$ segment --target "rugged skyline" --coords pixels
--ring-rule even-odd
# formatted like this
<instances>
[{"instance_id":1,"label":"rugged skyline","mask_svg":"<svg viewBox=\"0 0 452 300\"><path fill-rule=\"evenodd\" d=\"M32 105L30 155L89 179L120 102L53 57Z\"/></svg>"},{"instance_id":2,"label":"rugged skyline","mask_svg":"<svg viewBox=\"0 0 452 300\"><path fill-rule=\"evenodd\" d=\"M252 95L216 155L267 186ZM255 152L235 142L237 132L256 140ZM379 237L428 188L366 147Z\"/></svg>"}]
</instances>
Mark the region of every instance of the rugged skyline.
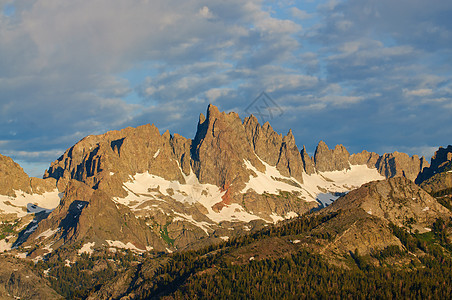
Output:
<instances>
[{"instance_id":1,"label":"rugged skyline","mask_svg":"<svg viewBox=\"0 0 452 300\"><path fill-rule=\"evenodd\" d=\"M254 112L249 106L263 90L281 110L271 118L271 123L277 132L287 132L291 127L299 149L304 144L311 155L320 139L330 145L343 144L352 154L366 149L381 154L395 150L430 157L438 146L447 146L452 130L448 125L452 109L451 51L452 37L452 4L446 1L317 1L137 1L82 1L22 0L0 1L0 153L10 156L20 163L31 176L41 176L44 170L69 147L85 136L153 122L163 133L166 129L189 138L194 137L198 115L211 102L226 111L236 111L242 119Z\"/></svg>"}]
</instances>

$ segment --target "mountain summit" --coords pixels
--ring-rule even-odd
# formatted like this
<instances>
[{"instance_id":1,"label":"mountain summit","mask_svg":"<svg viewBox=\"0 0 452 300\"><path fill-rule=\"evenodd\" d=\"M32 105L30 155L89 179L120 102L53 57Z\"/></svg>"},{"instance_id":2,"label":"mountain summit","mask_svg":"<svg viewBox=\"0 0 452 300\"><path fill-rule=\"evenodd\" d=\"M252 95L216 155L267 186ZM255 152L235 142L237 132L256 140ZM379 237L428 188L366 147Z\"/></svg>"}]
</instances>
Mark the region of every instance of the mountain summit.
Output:
<instances>
[{"instance_id":1,"label":"mountain summit","mask_svg":"<svg viewBox=\"0 0 452 300\"><path fill-rule=\"evenodd\" d=\"M213 105L209 105L205 116L200 114L195 139L188 139L177 134L162 133L152 124L86 137L67 150L62 156L52 163L41 181L60 191L59 204L46 219L29 225L16 246L40 245L34 255L38 256L66 245L75 245L79 252L89 252L93 249L116 247L142 251L150 250L165 251L197 247L260 229L268 224L301 215L313 209L327 205L342 195L370 181L400 176L414 180L419 172L428 165L424 159L397 152L381 156L367 151L350 155L344 146L338 145L332 150L321 140L312 158L308 155L304 146L300 151L291 130L284 136L275 132L268 122L262 125L251 115L242 121L238 114L221 112ZM2 188L3 203L13 203L18 191L34 194L34 179L30 181L10 159L2 157L2 170L12 183Z\"/></svg>"}]
</instances>

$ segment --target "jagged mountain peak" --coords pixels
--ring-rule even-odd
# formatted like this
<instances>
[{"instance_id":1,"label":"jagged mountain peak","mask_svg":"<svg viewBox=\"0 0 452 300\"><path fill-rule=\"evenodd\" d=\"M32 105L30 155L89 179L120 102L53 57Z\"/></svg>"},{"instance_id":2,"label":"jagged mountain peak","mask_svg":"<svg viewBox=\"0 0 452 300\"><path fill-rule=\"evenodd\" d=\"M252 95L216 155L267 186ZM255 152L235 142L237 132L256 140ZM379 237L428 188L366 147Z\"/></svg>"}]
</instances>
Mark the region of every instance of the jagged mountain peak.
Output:
<instances>
[{"instance_id":1,"label":"jagged mountain peak","mask_svg":"<svg viewBox=\"0 0 452 300\"><path fill-rule=\"evenodd\" d=\"M315 151L314 156L314 161L316 170L321 172L332 171L345 170L350 169L349 157L350 155L346 148L342 145L337 145L334 149L330 150L327 145L324 141L320 141Z\"/></svg>"},{"instance_id":2,"label":"jagged mountain peak","mask_svg":"<svg viewBox=\"0 0 452 300\"><path fill-rule=\"evenodd\" d=\"M319 142L313 158L309 157L305 147L299 152L292 129L285 135L275 132L267 121L262 126L254 116L250 116L242 121L238 114L222 112L214 105L209 105L206 114L200 114L197 131L193 140L166 131L162 134L153 123L86 137L70 148L57 160L51 164L44 177L58 182L58 187L66 192L61 205L36 227L30 226L31 238L46 243L40 236L52 234L52 238L60 247L65 241L78 242L84 240L103 245L116 235L125 244L130 243L142 250L148 247L163 249L164 245L173 250L185 247L205 236L211 239L220 233L227 237L231 236L226 227L237 228L237 232L244 232L243 224L253 224L251 228L257 228L263 224L303 214L321 204L328 204L343 193L358 187L365 182L383 178L377 171L379 166L384 171L386 161L377 155L381 164L376 165L375 154L366 152L352 157L344 146L338 144L330 150L324 141ZM396 161L401 154L392 154L395 168L392 174L409 169ZM112 234L107 234L103 227L108 221L104 218L112 218ZM96 215L104 215L101 228L96 223ZM134 236L133 230L148 232L144 235ZM133 224L133 228L120 226L122 222ZM133 219L120 219L125 213ZM415 158L407 163L417 163Z\"/></svg>"}]
</instances>

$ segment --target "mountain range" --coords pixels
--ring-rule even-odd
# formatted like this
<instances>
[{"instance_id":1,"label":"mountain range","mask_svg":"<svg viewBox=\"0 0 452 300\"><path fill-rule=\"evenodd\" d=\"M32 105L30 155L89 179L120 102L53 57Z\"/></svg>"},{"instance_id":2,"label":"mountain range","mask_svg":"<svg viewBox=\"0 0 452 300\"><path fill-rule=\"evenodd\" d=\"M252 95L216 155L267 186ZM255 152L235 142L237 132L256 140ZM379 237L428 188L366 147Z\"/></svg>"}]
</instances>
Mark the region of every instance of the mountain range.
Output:
<instances>
[{"instance_id":1,"label":"mountain range","mask_svg":"<svg viewBox=\"0 0 452 300\"><path fill-rule=\"evenodd\" d=\"M343 145L336 145L332 150L321 140L311 158L304 146L299 150L291 130L284 136L274 131L268 122L262 125L251 115L243 120L235 113L220 112L214 105L209 105L206 115L200 114L195 138L191 139L167 132L161 134L154 125L145 125L86 137L64 152L45 172L42 178L30 178L11 158L0 155L0 218L2 228L0 248L11 260L13 256L21 260L46 261L55 255L62 256L71 264L84 255L112 252L130 251L138 255L162 255L205 248L241 238L305 219L323 220L307 233L294 239L282 238L278 247L287 248L288 253L296 252L300 246L328 257L337 264L346 264L340 256L358 250L363 256L391 246L405 247L399 236L395 235L392 225L419 234L429 233L438 219L447 220L452 216L448 196L452 191L452 146L439 148L429 164L425 158L397 152L380 154L365 151L351 155ZM114 291L99 290L96 296L108 298L130 289L130 282ZM238 261L265 255L259 247L248 251Z\"/></svg>"}]
</instances>

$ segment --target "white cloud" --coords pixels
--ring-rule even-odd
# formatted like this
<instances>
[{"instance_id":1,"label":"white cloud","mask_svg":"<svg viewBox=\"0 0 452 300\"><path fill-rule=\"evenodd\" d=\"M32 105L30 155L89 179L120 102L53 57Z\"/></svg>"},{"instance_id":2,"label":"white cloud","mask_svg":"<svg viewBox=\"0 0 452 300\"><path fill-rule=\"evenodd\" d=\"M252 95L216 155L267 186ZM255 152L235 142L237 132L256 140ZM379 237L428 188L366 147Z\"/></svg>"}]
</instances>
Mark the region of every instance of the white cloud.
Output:
<instances>
[{"instance_id":1,"label":"white cloud","mask_svg":"<svg viewBox=\"0 0 452 300\"><path fill-rule=\"evenodd\" d=\"M207 6L203 6L199 11L199 15L203 17L204 18L208 19L212 19L214 17L211 11L210 10Z\"/></svg>"},{"instance_id":2,"label":"white cloud","mask_svg":"<svg viewBox=\"0 0 452 300\"><path fill-rule=\"evenodd\" d=\"M422 97L429 96L433 94L433 90L431 89L419 89L413 90L403 89L403 93L407 96L413 96Z\"/></svg>"},{"instance_id":3,"label":"white cloud","mask_svg":"<svg viewBox=\"0 0 452 300\"><path fill-rule=\"evenodd\" d=\"M336 136L347 138L346 131L359 135L352 125L339 125L342 121L368 123L367 132L386 126L381 120L388 118L397 120L397 128L416 128L417 136L400 135L401 142L434 145L440 139L451 134L451 129L434 130L436 122L449 120L452 95L450 65L452 36L450 16L452 5L447 1L402 0L397 2L386 0L321 1L296 8L294 1L229 0L147 1L98 0L94 1L68 0L4 1L0 4L13 3L16 12L10 16L0 15L0 128L1 152L22 153L24 160L47 156L45 151L67 148L85 135L142 123L155 123L161 128L191 136L196 126L198 113L204 110L208 102L213 102L226 110L235 109L242 113L248 103L265 89L286 111L284 119L274 121L281 129L293 120L294 132L307 130L303 120L315 125L304 138L317 140L333 132L324 128L334 122ZM415 119L403 116L424 116L430 120L420 128ZM373 135L380 140L386 140L382 129ZM330 120L320 124L315 120ZM336 115L349 116L335 119Z\"/></svg>"},{"instance_id":4,"label":"white cloud","mask_svg":"<svg viewBox=\"0 0 452 300\"><path fill-rule=\"evenodd\" d=\"M313 18L313 16L304 10L302 10L296 7L291 7L290 11L293 17L297 19L304 20Z\"/></svg>"}]
</instances>

